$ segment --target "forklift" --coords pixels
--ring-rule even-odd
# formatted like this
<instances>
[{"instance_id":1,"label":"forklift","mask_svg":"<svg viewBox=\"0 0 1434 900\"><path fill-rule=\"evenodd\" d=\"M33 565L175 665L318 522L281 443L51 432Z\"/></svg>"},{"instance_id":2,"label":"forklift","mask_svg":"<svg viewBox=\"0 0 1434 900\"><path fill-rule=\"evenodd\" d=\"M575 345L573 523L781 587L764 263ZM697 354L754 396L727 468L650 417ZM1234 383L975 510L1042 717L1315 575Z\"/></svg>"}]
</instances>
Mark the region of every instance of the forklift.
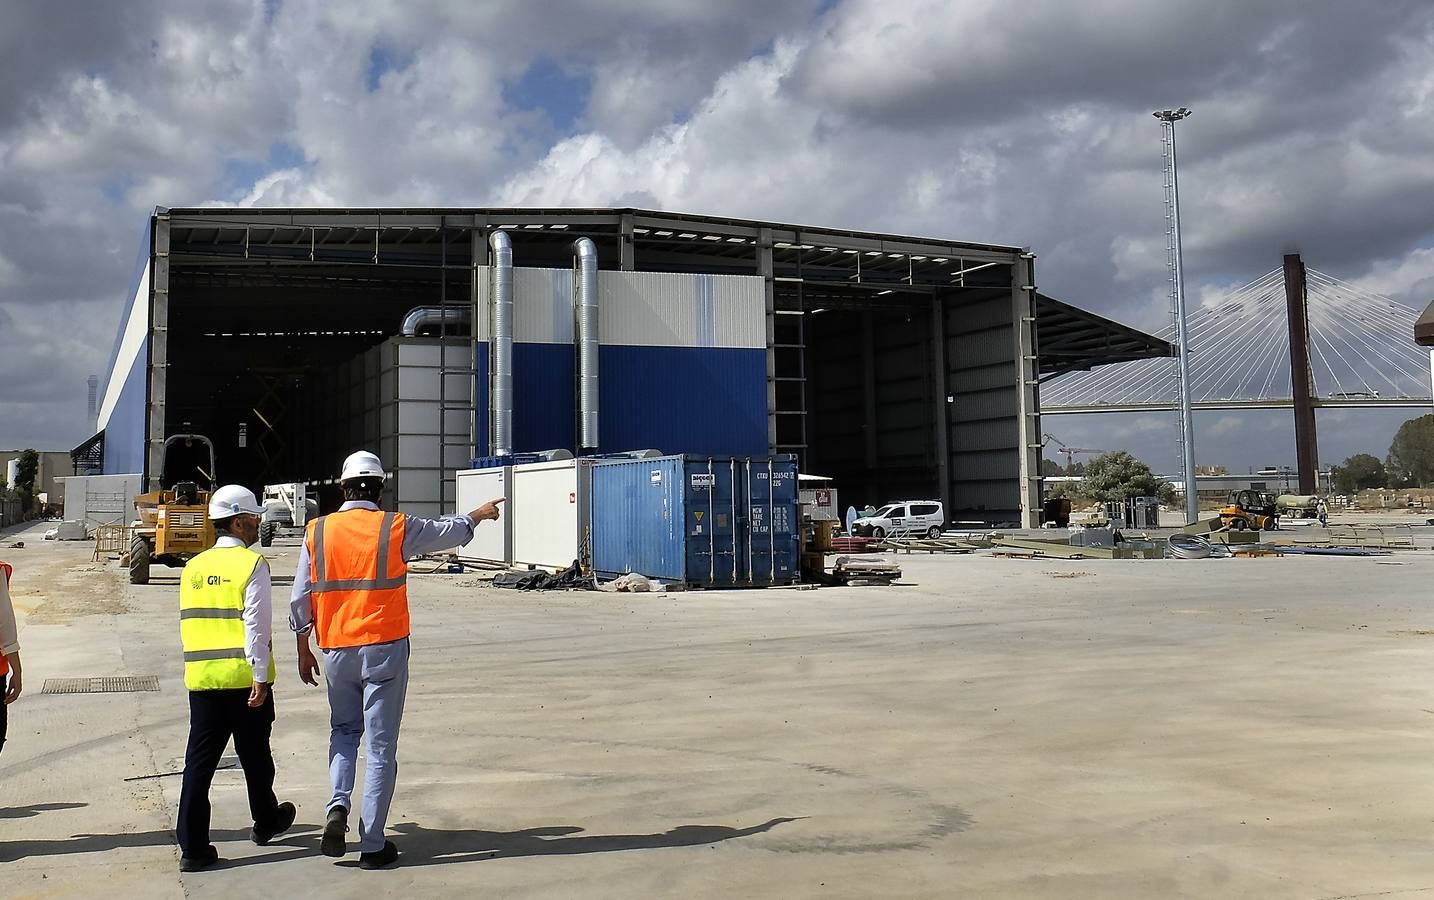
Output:
<instances>
[{"instance_id":1,"label":"forklift","mask_svg":"<svg viewBox=\"0 0 1434 900\"><path fill-rule=\"evenodd\" d=\"M140 518L132 531L128 552L121 562L128 567L130 584L149 584L151 564L157 563L172 567L181 567L195 556L213 546L216 541L215 531L208 512L209 496L214 487L215 453L213 443L204 435L182 434L172 436L165 441L160 479L161 490L142 494L133 499Z\"/></svg>"},{"instance_id":2,"label":"forklift","mask_svg":"<svg viewBox=\"0 0 1434 900\"><path fill-rule=\"evenodd\" d=\"M1227 504L1220 512L1220 518L1223 525L1231 530L1239 531L1254 528L1258 530L1279 530L1279 521L1276 497L1273 493L1253 490L1231 491Z\"/></svg>"}]
</instances>

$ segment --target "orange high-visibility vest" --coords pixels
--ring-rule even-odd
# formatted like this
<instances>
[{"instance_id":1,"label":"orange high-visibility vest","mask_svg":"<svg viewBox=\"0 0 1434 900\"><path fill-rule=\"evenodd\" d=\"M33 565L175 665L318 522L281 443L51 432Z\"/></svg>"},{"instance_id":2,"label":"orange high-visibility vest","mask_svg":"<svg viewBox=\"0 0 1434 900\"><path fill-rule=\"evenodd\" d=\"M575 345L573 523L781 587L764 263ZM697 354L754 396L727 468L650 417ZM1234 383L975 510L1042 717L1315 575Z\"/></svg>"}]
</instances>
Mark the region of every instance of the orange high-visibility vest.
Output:
<instances>
[{"instance_id":1,"label":"orange high-visibility vest","mask_svg":"<svg viewBox=\"0 0 1434 900\"><path fill-rule=\"evenodd\" d=\"M315 633L320 649L345 648L391 642L409 636L410 624L406 587L407 564L403 554L406 519L402 513L354 508L318 518L307 525L306 542L310 558L311 593Z\"/></svg>"},{"instance_id":2,"label":"orange high-visibility vest","mask_svg":"<svg viewBox=\"0 0 1434 900\"><path fill-rule=\"evenodd\" d=\"M0 653L0 680L9 674L10 668L7 657ZM10 581L13 569L9 564L0 562L0 573L3 573L7 587Z\"/></svg>"}]
</instances>

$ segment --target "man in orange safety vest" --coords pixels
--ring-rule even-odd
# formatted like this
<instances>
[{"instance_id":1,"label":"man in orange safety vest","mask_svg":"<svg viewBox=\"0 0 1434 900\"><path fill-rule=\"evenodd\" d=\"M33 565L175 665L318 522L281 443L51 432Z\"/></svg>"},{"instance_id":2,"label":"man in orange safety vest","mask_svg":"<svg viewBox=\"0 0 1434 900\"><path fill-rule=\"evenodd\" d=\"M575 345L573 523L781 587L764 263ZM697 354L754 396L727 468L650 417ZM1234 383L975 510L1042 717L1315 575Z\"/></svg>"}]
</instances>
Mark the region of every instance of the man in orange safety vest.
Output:
<instances>
[{"instance_id":1,"label":"man in orange safety vest","mask_svg":"<svg viewBox=\"0 0 1434 900\"><path fill-rule=\"evenodd\" d=\"M344 856L360 738L366 735L366 780L358 832L361 869L378 869L396 864L399 849L383 836L397 771L396 751L408 680L410 622L407 598L407 559L460 546L472 539L474 529L481 521L498 519L501 500L492 501L466 514L434 520L381 510L378 505L386 475L376 454L359 450L345 460L340 480L345 500L339 511L309 522L300 555L291 600L290 628L297 633L300 679L313 686L320 668L308 638L311 632L325 658L327 690L331 714L329 765L332 790L320 850L330 857Z\"/></svg>"}]
</instances>

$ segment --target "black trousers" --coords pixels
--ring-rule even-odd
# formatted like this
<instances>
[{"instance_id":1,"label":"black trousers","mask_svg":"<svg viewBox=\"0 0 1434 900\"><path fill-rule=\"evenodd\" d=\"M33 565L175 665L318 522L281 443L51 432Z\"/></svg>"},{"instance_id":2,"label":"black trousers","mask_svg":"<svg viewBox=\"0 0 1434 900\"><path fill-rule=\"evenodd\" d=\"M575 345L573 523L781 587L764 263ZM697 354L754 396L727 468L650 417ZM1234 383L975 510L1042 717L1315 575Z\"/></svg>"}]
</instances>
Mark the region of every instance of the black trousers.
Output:
<instances>
[{"instance_id":1,"label":"black trousers","mask_svg":"<svg viewBox=\"0 0 1434 900\"><path fill-rule=\"evenodd\" d=\"M177 834L183 856L200 857L207 855L212 847L209 837L211 810L209 792L215 771L231 736L246 782L251 815L255 825L269 827L278 815L278 804L273 789L275 770L270 745L270 735L275 716L272 689L267 695L263 705L253 710L247 706L250 688L231 690L190 691L191 720L178 815Z\"/></svg>"},{"instance_id":2,"label":"black trousers","mask_svg":"<svg viewBox=\"0 0 1434 900\"><path fill-rule=\"evenodd\" d=\"M3 696L8 687L8 674L0 678L0 751L2 751L6 740L7 728L8 708L4 702Z\"/></svg>"}]
</instances>

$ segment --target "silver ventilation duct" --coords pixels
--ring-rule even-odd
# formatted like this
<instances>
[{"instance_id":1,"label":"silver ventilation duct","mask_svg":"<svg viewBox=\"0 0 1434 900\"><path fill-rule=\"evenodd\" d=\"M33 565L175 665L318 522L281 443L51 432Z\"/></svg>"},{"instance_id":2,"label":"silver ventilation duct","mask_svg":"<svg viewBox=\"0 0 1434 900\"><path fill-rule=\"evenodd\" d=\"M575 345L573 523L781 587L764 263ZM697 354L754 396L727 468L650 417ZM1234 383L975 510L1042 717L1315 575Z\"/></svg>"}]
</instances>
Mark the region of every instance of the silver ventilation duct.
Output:
<instances>
[{"instance_id":1,"label":"silver ventilation duct","mask_svg":"<svg viewBox=\"0 0 1434 900\"><path fill-rule=\"evenodd\" d=\"M406 315L402 323L401 335L409 337L416 336L424 326L440 327L445 322L452 324L469 324L471 320L471 310L463 307L446 307L426 306L412 309Z\"/></svg>"},{"instance_id":2,"label":"silver ventilation duct","mask_svg":"<svg viewBox=\"0 0 1434 900\"><path fill-rule=\"evenodd\" d=\"M513 308L513 258L511 240L505 231L493 231L488 239L492 253L490 271L490 388L489 392L490 422L489 433L490 451L495 457L512 454L512 380Z\"/></svg>"},{"instance_id":3,"label":"silver ventilation duct","mask_svg":"<svg viewBox=\"0 0 1434 900\"><path fill-rule=\"evenodd\" d=\"M590 238L582 237L574 241L574 301L578 403L578 443L581 450L593 451L599 448L599 393L598 370L599 333L598 292L598 263L596 246Z\"/></svg>"}]
</instances>

